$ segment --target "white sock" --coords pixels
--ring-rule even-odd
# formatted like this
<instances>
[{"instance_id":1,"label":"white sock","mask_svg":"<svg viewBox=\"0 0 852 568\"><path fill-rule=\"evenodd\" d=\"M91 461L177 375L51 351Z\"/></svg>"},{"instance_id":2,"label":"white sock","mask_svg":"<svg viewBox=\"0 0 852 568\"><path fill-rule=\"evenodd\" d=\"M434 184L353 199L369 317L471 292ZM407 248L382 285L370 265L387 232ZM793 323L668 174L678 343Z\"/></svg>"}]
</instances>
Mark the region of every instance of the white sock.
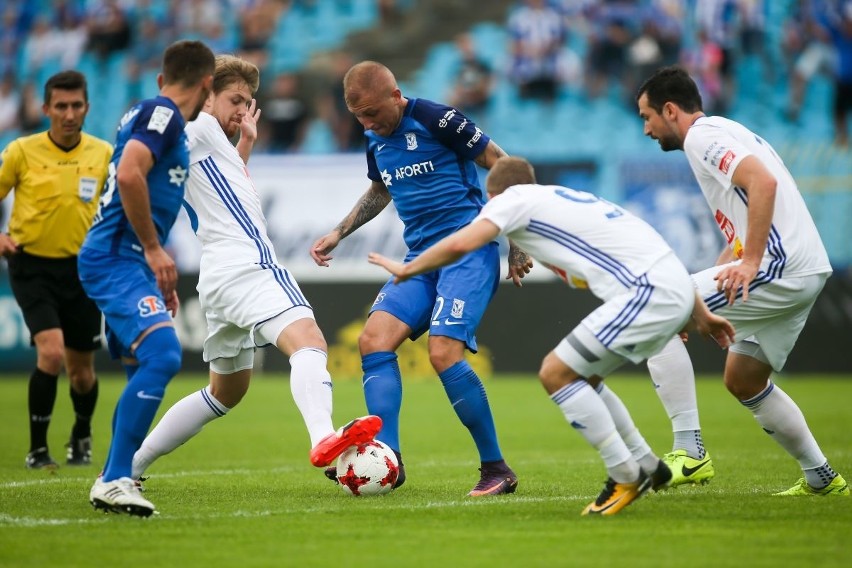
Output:
<instances>
[{"instance_id":1,"label":"white sock","mask_svg":"<svg viewBox=\"0 0 852 568\"><path fill-rule=\"evenodd\" d=\"M630 451L616 430L614 421L602 399L586 381L579 380L571 383L552 394L551 398L559 407L568 421L599 453L604 462L609 476L619 483L632 483L639 477L639 466L633 458Z\"/></svg>"},{"instance_id":2,"label":"white sock","mask_svg":"<svg viewBox=\"0 0 852 568\"><path fill-rule=\"evenodd\" d=\"M171 452L194 436L209 422L226 414L230 409L224 406L211 395L210 385L185 397L173 405L164 415L156 426L143 441L141 447L134 455L132 465L132 479L138 479L156 459Z\"/></svg>"},{"instance_id":3,"label":"white sock","mask_svg":"<svg viewBox=\"0 0 852 568\"><path fill-rule=\"evenodd\" d=\"M633 458L646 473L650 474L656 470L659 460L636 427L626 407L618 396L601 381L596 390L606 406L614 422L617 431L631 453Z\"/></svg>"},{"instance_id":4,"label":"white sock","mask_svg":"<svg viewBox=\"0 0 852 568\"><path fill-rule=\"evenodd\" d=\"M751 399L740 402L751 411L761 427L795 459L803 470L808 470L818 468L827 462L809 428L801 411L794 401L778 386L769 380L767 387L760 393Z\"/></svg>"},{"instance_id":5,"label":"white sock","mask_svg":"<svg viewBox=\"0 0 852 568\"><path fill-rule=\"evenodd\" d=\"M672 429L676 434L672 450L685 449L689 455L695 458L703 457L704 452L703 443L699 444L695 440L700 440L700 426L697 401L694 370L687 350L679 336L674 336L660 352L647 360L647 365L658 395L672 423ZM677 432L683 433L678 437Z\"/></svg>"},{"instance_id":6,"label":"white sock","mask_svg":"<svg viewBox=\"0 0 852 568\"><path fill-rule=\"evenodd\" d=\"M309 434L312 448L323 438L334 431L332 416L332 380L327 368L327 354L314 348L304 348L294 353L289 359L291 367L290 382L292 396L303 418Z\"/></svg>"}]
</instances>

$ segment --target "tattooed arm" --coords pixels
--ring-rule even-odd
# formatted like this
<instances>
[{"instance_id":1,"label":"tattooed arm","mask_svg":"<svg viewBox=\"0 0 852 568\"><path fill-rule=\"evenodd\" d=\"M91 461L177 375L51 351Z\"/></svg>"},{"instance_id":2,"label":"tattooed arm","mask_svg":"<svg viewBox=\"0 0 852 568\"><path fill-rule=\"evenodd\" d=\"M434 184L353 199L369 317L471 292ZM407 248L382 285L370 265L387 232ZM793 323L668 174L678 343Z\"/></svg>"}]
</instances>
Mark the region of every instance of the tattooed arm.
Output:
<instances>
[{"instance_id":1,"label":"tattooed arm","mask_svg":"<svg viewBox=\"0 0 852 568\"><path fill-rule=\"evenodd\" d=\"M331 232L315 241L310 250L310 255L319 266L328 266L328 261L334 258L329 254L339 243L344 238L375 217L391 202L391 196L383 183L376 181L372 181L371 185L358 201L350 212Z\"/></svg>"},{"instance_id":2,"label":"tattooed arm","mask_svg":"<svg viewBox=\"0 0 852 568\"><path fill-rule=\"evenodd\" d=\"M474 160L476 164L486 169L490 169L498 158L507 156L509 155L492 140L490 140L488 144L481 154Z\"/></svg>"}]
</instances>

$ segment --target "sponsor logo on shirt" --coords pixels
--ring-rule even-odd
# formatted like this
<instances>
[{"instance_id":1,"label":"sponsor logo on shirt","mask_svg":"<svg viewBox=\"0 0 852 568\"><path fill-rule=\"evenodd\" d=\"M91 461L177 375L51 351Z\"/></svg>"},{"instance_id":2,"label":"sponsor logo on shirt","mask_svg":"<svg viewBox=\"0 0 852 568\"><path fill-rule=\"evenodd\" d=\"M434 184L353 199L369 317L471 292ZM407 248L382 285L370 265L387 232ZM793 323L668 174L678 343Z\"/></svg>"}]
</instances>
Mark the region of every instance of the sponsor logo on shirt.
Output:
<instances>
[{"instance_id":1,"label":"sponsor logo on shirt","mask_svg":"<svg viewBox=\"0 0 852 568\"><path fill-rule=\"evenodd\" d=\"M395 169L394 179L399 180L416 176L436 171L431 160L430 161L417 163L400 167ZM384 171L382 175L384 181ZM386 185L390 185L388 182Z\"/></svg>"},{"instance_id":2,"label":"sponsor logo on shirt","mask_svg":"<svg viewBox=\"0 0 852 568\"><path fill-rule=\"evenodd\" d=\"M454 117L456 113L456 109L452 109L447 111L439 121L438 124L440 128L444 128L448 125L450 120Z\"/></svg>"},{"instance_id":3,"label":"sponsor logo on shirt","mask_svg":"<svg viewBox=\"0 0 852 568\"><path fill-rule=\"evenodd\" d=\"M134 118L139 113L141 109L137 107L135 107L126 112L120 121L117 130L120 130Z\"/></svg>"},{"instance_id":4,"label":"sponsor logo on shirt","mask_svg":"<svg viewBox=\"0 0 852 568\"><path fill-rule=\"evenodd\" d=\"M736 231L733 224L720 210L716 210L715 215L716 222L725 238L729 246L736 236Z\"/></svg>"},{"instance_id":5,"label":"sponsor logo on shirt","mask_svg":"<svg viewBox=\"0 0 852 568\"><path fill-rule=\"evenodd\" d=\"M187 175L188 170L180 166L168 169L170 183L180 186L186 181Z\"/></svg>"},{"instance_id":6,"label":"sponsor logo on shirt","mask_svg":"<svg viewBox=\"0 0 852 568\"><path fill-rule=\"evenodd\" d=\"M384 184L386 187L390 187L392 184L392 176L388 173L387 169L386 169L381 172L382 180Z\"/></svg>"},{"instance_id":7,"label":"sponsor logo on shirt","mask_svg":"<svg viewBox=\"0 0 852 568\"><path fill-rule=\"evenodd\" d=\"M732 162L736 156L732 150L728 150L724 155L719 163L719 169L723 174L728 174L730 166Z\"/></svg>"},{"instance_id":8,"label":"sponsor logo on shirt","mask_svg":"<svg viewBox=\"0 0 852 568\"><path fill-rule=\"evenodd\" d=\"M482 131L479 127L475 127L475 132L472 138L467 142L466 146L470 148L474 148L473 147L480 139L482 135Z\"/></svg>"}]
</instances>

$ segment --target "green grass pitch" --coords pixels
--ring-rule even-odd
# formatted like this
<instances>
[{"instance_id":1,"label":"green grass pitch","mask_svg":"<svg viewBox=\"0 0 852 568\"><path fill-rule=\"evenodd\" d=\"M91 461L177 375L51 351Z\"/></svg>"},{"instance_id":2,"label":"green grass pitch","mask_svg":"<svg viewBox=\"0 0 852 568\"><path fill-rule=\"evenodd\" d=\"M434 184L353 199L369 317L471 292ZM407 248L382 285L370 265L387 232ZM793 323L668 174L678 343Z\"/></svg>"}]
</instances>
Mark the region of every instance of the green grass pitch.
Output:
<instances>
[{"instance_id":1,"label":"green grass pitch","mask_svg":"<svg viewBox=\"0 0 852 568\"><path fill-rule=\"evenodd\" d=\"M381 498L349 497L308 463L308 438L283 376L259 375L242 404L185 445L152 466L145 496L157 505L159 514L146 520L97 512L88 504L88 491L107 451L111 414L124 380L117 376L104 376L94 425L96 465L84 468L61 467L54 475L24 470L27 443L26 378L0 378L0 567L97 566L186 567L243 566L400 566L521 566L644 566L685 568L732 566L852 566L852 498L778 498L771 495L792 485L801 474L795 462L762 432L751 415L726 392L719 378L703 377L697 382L704 438L718 475L708 486L650 494L612 518L581 518L580 511L600 490L606 475L598 456L567 423L533 377L497 377L486 382L504 454L521 479L515 495L475 499L464 496L478 479L478 459L471 439L455 417L437 379L406 382L402 418L402 438L408 481L401 489ZM782 376L776 381L798 402L830 463L852 482L852 377ZM617 375L607 381L626 403L647 440L659 454L671 449L670 425L646 375ZM50 435L51 453L61 463L72 420L66 379L62 377ZM335 420L338 425L366 412L358 380L335 381ZM203 375L183 375L170 384L161 413L179 398L207 384Z\"/></svg>"}]
</instances>

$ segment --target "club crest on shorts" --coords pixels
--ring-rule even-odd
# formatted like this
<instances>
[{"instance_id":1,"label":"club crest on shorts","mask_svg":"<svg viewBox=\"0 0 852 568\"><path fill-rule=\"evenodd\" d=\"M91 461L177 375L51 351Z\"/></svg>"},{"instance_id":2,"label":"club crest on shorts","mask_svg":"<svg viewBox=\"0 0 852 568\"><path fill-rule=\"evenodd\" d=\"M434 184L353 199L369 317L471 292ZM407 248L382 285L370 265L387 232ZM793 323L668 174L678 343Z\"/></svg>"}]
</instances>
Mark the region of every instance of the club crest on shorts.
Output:
<instances>
[{"instance_id":1,"label":"club crest on shorts","mask_svg":"<svg viewBox=\"0 0 852 568\"><path fill-rule=\"evenodd\" d=\"M139 311L140 317L147 317L166 312L166 308L165 305L159 297L155 296L145 296L139 300L137 304Z\"/></svg>"},{"instance_id":2,"label":"club crest on shorts","mask_svg":"<svg viewBox=\"0 0 852 568\"><path fill-rule=\"evenodd\" d=\"M451 310L451 317L456 318L462 318L465 302L462 300L454 298Z\"/></svg>"},{"instance_id":3,"label":"club crest on shorts","mask_svg":"<svg viewBox=\"0 0 852 568\"><path fill-rule=\"evenodd\" d=\"M383 301L385 297L385 293L383 292L379 293L373 303L373 305L377 305Z\"/></svg>"}]
</instances>

